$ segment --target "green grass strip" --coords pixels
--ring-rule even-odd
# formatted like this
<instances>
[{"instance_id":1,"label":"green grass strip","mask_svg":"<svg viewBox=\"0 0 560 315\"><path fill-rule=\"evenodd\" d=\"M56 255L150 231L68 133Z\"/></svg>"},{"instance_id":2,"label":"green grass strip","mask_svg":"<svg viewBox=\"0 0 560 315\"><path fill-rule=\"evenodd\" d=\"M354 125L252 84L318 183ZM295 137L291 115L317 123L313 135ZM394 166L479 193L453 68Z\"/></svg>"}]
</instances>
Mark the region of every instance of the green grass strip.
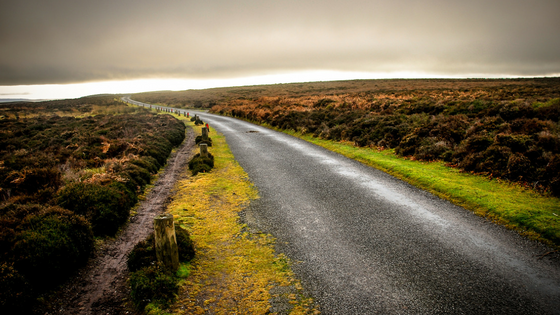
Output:
<instances>
[{"instance_id":1,"label":"green grass strip","mask_svg":"<svg viewBox=\"0 0 560 315\"><path fill-rule=\"evenodd\" d=\"M560 199L542 195L532 190L510 182L462 172L458 169L446 166L443 162L433 162L413 161L397 156L393 150L378 151L374 149L356 147L347 143L330 141L293 131L278 130L320 146L388 173L415 186L430 192L457 205L472 211L478 215L483 216L517 231L521 234L556 247L560 247Z\"/></svg>"}]
</instances>

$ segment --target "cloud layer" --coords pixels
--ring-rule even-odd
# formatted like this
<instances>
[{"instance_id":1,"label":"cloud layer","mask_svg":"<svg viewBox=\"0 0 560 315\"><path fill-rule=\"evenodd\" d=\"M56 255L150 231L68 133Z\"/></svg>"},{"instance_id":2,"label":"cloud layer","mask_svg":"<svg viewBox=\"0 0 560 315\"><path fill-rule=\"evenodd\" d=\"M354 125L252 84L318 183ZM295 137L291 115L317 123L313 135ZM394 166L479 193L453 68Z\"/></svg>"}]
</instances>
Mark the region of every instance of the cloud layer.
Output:
<instances>
[{"instance_id":1,"label":"cloud layer","mask_svg":"<svg viewBox=\"0 0 560 315\"><path fill-rule=\"evenodd\" d=\"M448 75L474 74L547 75L560 73L560 28L560 2L556 0L498 0L488 1L470 0L396 0L390 1L368 0L285 0L281 1L261 0L152 1L142 0L98 0L94 1L72 0L10 0L3 3L0 13L0 85L63 83L136 78L177 78L200 79L237 77L308 70L329 70L375 72L410 71Z\"/></svg>"}]
</instances>

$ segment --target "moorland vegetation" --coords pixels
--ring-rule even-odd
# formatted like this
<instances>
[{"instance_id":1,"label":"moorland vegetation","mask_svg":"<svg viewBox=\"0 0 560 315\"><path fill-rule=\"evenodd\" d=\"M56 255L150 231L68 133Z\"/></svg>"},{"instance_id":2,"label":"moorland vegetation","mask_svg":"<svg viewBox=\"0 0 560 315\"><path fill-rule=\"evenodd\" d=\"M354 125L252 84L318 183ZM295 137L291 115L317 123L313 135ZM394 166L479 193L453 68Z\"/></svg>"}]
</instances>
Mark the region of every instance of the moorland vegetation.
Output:
<instances>
[{"instance_id":1,"label":"moorland vegetation","mask_svg":"<svg viewBox=\"0 0 560 315\"><path fill-rule=\"evenodd\" d=\"M557 209L560 190L560 78L530 78L526 79L402 79L299 83L166 92L143 93L134 96L135 99L178 107L204 107L214 113L236 117L283 131L380 169L500 224L516 230L521 234L557 247L560 247L560 222Z\"/></svg>"},{"instance_id":2,"label":"moorland vegetation","mask_svg":"<svg viewBox=\"0 0 560 315\"><path fill-rule=\"evenodd\" d=\"M543 192L548 192L560 197L560 78L504 80L399 80L372 81L354 81L360 88L335 89L335 82L331 91L295 95L229 99L212 106L211 112L227 115L266 124L284 130L293 130L324 139L349 142L358 147L369 147L394 150L397 155L419 160L442 160L461 170L521 183ZM374 84L370 89L361 85L367 83Z\"/></svg>"},{"instance_id":3,"label":"moorland vegetation","mask_svg":"<svg viewBox=\"0 0 560 315\"><path fill-rule=\"evenodd\" d=\"M112 237L127 220L131 209L151 179L165 163L173 148L179 145L185 137L185 124L170 115L158 115L140 107L128 107L110 96L32 103L0 104L0 311L24 313L32 307L36 297L63 282L80 267L86 263L92 252L95 238Z\"/></svg>"}]
</instances>

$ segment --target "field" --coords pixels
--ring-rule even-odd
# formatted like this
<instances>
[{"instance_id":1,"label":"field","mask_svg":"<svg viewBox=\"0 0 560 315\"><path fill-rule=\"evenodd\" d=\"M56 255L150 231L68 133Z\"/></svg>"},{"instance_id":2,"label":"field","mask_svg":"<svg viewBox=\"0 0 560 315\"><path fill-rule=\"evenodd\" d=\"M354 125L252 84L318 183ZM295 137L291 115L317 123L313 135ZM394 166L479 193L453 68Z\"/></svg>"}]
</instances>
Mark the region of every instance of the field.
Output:
<instances>
[{"instance_id":1,"label":"field","mask_svg":"<svg viewBox=\"0 0 560 315\"><path fill-rule=\"evenodd\" d=\"M97 240L114 236L128 219L131 209L146 186L165 163L173 148L181 143L185 136L185 124L169 115L158 115L144 109L127 107L110 96L34 103L0 104L0 226L0 309L9 313L26 313L32 308L37 297L62 283L89 259Z\"/></svg>"},{"instance_id":2,"label":"field","mask_svg":"<svg viewBox=\"0 0 560 315\"><path fill-rule=\"evenodd\" d=\"M537 79L478 80L369 80L270 85L170 92L143 93L131 96L135 100L184 108L205 108L214 113L236 117L286 132L385 171L529 236L555 246L560 246L559 196L560 188L560 78ZM0 103L0 310L23 312L31 310L44 294L71 277L91 256L97 243L114 236L128 220L131 209L171 152L185 138L185 124L171 115L159 114L143 108L126 106L112 95L33 103ZM180 183L183 192L201 193L208 181L221 173L224 156L217 155L217 170ZM243 175L238 183L224 183L217 177L215 183L229 197L230 188L251 190L246 199L231 204L232 216L255 194ZM202 213L185 213L184 199L179 198L172 204L173 212L184 220ZM223 307L211 301L200 306L184 294L179 298L195 309L206 306ZM204 244L207 227L200 226L195 235L195 243ZM234 178L243 172L234 166L222 170L239 172L230 176ZM202 277L213 268L192 270ZM215 140L225 148L225 140L215 134ZM274 259L268 248L264 248L266 259ZM234 165L233 157L226 153L228 165ZM193 281L191 290L201 290ZM266 277L276 277L274 269ZM203 264L203 254L197 262Z\"/></svg>"},{"instance_id":3,"label":"field","mask_svg":"<svg viewBox=\"0 0 560 315\"><path fill-rule=\"evenodd\" d=\"M519 182L556 195L560 195L560 128L558 122L560 115L560 78L544 79L490 80L374 80L296 84L159 93L148 93L135 96L138 100L175 106L210 107L211 112L228 115L267 124L285 130L293 130L312 134L320 138L337 141L349 141L358 147L387 148L394 149L397 154L419 160L442 160L465 171L486 174L490 176Z\"/></svg>"}]
</instances>

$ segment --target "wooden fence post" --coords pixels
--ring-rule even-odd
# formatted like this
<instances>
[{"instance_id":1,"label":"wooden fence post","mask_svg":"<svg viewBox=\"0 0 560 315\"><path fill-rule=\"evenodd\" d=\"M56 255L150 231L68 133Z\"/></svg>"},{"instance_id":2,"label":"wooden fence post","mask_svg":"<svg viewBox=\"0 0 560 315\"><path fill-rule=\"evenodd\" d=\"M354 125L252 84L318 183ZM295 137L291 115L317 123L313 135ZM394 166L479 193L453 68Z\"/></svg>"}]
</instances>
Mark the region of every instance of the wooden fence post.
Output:
<instances>
[{"instance_id":1,"label":"wooden fence post","mask_svg":"<svg viewBox=\"0 0 560 315\"><path fill-rule=\"evenodd\" d=\"M173 219L173 214L162 214L155 217L154 222L156 253L157 260L173 270L177 270L179 266L178 248L177 243Z\"/></svg>"},{"instance_id":2,"label":"wooden fence post","mask_svg":"<svg viewBox=\"0 0 560 315\"><path fill-rule=\"evenodd\" d=\"M202 130L202 140L204 141L208 141L208 129L205 127L203 127Z\"/></svg>"},{"instance_id":3,"label":"wooden fence post","mask_svg":"<svg viewBox=\"0 0 560 315\"><path fill-rule=\"evenodd\" d=\"M202 143L198 146L200 146L200 156L206 157L208 156L208 152L207 145L206 143Z\"/></svg>"}]
</instances>

